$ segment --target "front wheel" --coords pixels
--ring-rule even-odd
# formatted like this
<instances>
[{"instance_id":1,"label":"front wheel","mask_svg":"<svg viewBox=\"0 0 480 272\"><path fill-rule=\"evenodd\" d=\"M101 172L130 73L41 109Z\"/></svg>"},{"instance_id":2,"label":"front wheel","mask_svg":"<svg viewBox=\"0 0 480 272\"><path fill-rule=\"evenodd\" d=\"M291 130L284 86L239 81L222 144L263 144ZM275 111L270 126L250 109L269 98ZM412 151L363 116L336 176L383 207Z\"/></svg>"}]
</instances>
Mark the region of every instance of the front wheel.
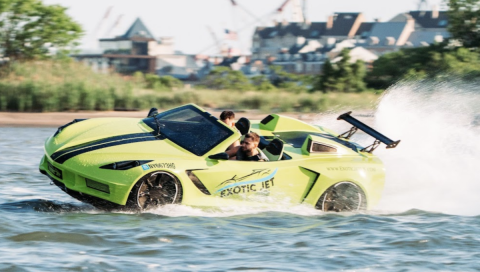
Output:
<instances>
[{"instance_id":1,"label":"front wheel","mask_svg":"<svg viewBox=\"0 0 480 272\"><path fill-rule=\"evenodd\" d=\"M317 202L316 208L326 212L346 212L362 210L366 209L366 199L365 195L361 189L356 184L349 182L339 182L328 188L322 195Z\"/></svg>"},{"instance_id":2,"label":"front wheel","mask_svg":"<svg viewBox=\"0 0 480 272\"><path fill-rule=\"evenodd\" d=\"M168 204L174 204L181 203L183 193L181 184L175 176L167 172L159 171L150 173L140 179L133 188L127 202L127 207L135 209L147 209Z\"/></svg>"}]
</instances>

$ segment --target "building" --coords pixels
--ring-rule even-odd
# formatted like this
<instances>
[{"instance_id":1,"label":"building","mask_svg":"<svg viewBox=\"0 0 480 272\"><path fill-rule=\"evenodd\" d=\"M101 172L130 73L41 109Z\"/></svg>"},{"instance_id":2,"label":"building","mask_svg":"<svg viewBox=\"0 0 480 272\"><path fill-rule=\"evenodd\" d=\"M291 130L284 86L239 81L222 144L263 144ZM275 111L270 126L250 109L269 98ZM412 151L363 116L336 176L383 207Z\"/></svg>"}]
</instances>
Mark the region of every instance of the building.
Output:
<instances>
[{"instance_id":1,"label":"building","mask_svg":"<svg viewBox=\"0 0 480 272\"><path fill-rule=\"evenodd\" d=\"M262 61L266 64L281 65L287 72L306 74L315 74L321 72L321 68L327 59L334 60L343 48L352 48L350 55L353 61L360 59L370 68L373 61L383 54L401 49L428 45L442 41L450 36L447 30L448 22L447 13L443 11L432 10L430 11L413 11L399 14L387 22L376 21L372 22L366 22L362 13L336 13L328 18L326 22L310 22L276 23L271 27L257 27L252 40L252 62Z\"/></svg>"},{"instance_id":2,"label":"building","mask_svg":"<svg viewBox=\"0 0 480 272\"><path fill-rule=\"evenodd\" d=\"M311 22L307 21L298 23L289 23L285 21L281 23L277 23L272 27L257 27L253 36L252 45L252 59L264 59L270 56L275 56L281 48L289 48L296 44L301 45L306 42L314 40L323 46L332 46L336 43L344 40L354 38L364 20L363 13L336 13L328 18L327 22Z\"/></svg>"},{"instance_id":3,"label":"building","mask_svg":"<svg viewBox=\"0 0 480 272\"><path fill-rule=\"evenodd\" d=\"M92 53L85 52L81 54L75 55L76 59L84 62L91 66L95 69L101 71L112 69L120 73L129 74L139 71L141 72L162 75L171 75L182 80L202 78L207 73L204 68L208 67L208 62L193 55L182 54L174 51L174 42L172 37L163 37L156 39L152 33L147 28L140 18L137 18L124 34L113 38L105 38L99 40L99 49Z\"/></svg>"}]
</instances>

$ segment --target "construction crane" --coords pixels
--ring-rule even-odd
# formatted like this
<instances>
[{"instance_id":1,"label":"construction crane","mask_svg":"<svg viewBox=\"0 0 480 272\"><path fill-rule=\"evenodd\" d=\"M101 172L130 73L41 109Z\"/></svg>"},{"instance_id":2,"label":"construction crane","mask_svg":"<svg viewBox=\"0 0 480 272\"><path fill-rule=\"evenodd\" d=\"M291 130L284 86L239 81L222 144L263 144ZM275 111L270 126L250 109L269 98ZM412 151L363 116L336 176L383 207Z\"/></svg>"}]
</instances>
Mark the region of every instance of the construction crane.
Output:
<instances>
[{"instance_id":1,"label":"construction crane","mask_svg":"<svg viewBox=\"0 0 480 272\"><path fill-rule=\"evenodd\" d=\"M113 30L117 29L120 24L121 21L123 17L123 14L119 15L114 23L108 30L105 34L104 36L106 37L110 37L110 35L115 31Z\"/></svg>"},{"instance_id":2,"label":"construction crane","mask_svg":"<svg viewBox=\"0 0 480 272\"><path fill-rule=\"evenodd\" d=\"M287 4L291 1L289 0L287 0L282 3L282 4L277 10L278 13L282 13Z\"/></svg>"},{"instance_id":3,"label":"construction crane","mask_svg":"<svg viewBox=\"0 0 480 272\"><path fill-rule=\"evenodd\" d=\"M219 53L221 53L222 49L221 47L221 43L217 36L213 30L210 26L206 26L215 43L215 44L217 47Z\"/></svg>"},{"instance_id":4,"label":"construction crane","mask_svg":"<svg viewBox=\"0 0 480 272\"><path fill-rule=\"evenodd\" d=\"M303 22L304 20L304 9L302 9L302 5L300 4L300 0L287 0L282 3L282 4L277 10L277 14L279 15L283 14L284 10L287 5L288 4L293 2L292 13L292 17L291 21L296 22ZM306 0L304 0L303 3L303 7L307 6L306 5Z\"/></svg>"},{"instance_id":5,"label":"construction crane","mask_svg":"<svg viewBox=\"0 0 480 272\"><path fill-rule=\"evenodd\" d=\"M278 16L282 14L289 3L293 1L293 21L298 22L305 22L305 16L306 0L303 0L303 5L300 4L300 0L288 0L283 1L279 7L265 15L260 17L257 16L241 5L239 4L237 0L229 0L231 4L233 9L240 9L254 19L254 20L243 25L233 30L237 35L241 32L251 27L255 24L266 25L265 21L267 23L271 22L272 16ZM220 47L221 40L217 38L217 37L210 27L208 27L210 34L215 42L199 52L202 53L210 49L215 46L218 48L222 48ZM236 21L232 24L236 25ZM235 16L232 17L235 18Z\"/></svg>"},{"instance_id":6,"label":"construction crane","mask_svg":"<svg viewBox=\"0 0 480 272\"><path fill-rule=\"evenodd\" d=\"M97 25L94 31L94 38L97 39L98 37L98 35L106 20L108 19L111 12L113 8L113 6L109 6L106 11L104 15L100 21Z\"/></svg>"}]
</instances>

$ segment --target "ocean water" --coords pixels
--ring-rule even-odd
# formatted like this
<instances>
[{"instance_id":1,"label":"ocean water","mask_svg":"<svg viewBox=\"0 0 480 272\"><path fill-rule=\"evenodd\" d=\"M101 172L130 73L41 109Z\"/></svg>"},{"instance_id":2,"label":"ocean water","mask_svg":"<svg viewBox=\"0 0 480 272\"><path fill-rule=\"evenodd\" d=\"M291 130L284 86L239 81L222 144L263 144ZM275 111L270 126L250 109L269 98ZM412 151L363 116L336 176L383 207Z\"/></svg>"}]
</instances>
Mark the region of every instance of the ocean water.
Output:
<instances>
[{"instance_id":1,"label":"ocean water","mask_svg":"<svg viewBox=\"0 0 480 272\"><path fill-rule=\"evenodd\" d=\"M480 95L475 86L459 82L435 84L418 82L393 86L382 98L373 121L374 127L394 140L403 140L396 149L386 150L383 145L374 152L384 161L387 172L386 186L381 202L373 210L356 213L324 213L303 205L265 209L233 207L213 211L177 205L172 205L141 213L105 212L79 202L64 193L38 172L38 164L43 153L43 142L57 128L0 128L0 271L267 271L480 271L480 174L480 146L479 139L480 125L476 121L479 115ZM342 131L349 126L320 114L315 122ZM372 140L358 134L358 141L367 144Z\"/></svg>"}]
</instances>

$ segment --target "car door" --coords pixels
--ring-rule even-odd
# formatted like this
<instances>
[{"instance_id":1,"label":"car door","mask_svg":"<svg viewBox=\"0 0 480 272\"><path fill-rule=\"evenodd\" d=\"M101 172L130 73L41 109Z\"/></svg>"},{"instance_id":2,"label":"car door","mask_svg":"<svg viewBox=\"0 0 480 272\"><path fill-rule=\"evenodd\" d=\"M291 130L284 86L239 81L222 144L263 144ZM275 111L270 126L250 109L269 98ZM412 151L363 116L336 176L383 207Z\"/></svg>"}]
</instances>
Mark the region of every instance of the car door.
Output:
<instances>
[{"instance_id":1,"label":"car door","mask_svg":"<svg viewBox=\"0 0 480 272\"><path fill-rule=\"evenodd\" d=\"M318 176L318 174L304 168L297 166L295 161L291 160L268 162L224 160L212 160L208 162L210 168L201 170L194 170L193 172L204 185L211 194L222 198L261 201L265 201L265 198L275 201L289 203L300 203L308 193Z\"/></svg>"}]
</instances>

